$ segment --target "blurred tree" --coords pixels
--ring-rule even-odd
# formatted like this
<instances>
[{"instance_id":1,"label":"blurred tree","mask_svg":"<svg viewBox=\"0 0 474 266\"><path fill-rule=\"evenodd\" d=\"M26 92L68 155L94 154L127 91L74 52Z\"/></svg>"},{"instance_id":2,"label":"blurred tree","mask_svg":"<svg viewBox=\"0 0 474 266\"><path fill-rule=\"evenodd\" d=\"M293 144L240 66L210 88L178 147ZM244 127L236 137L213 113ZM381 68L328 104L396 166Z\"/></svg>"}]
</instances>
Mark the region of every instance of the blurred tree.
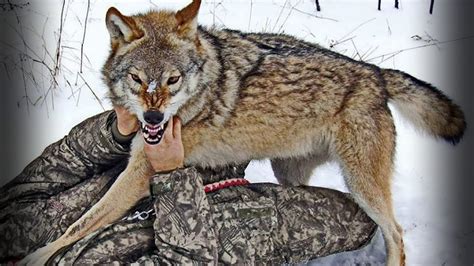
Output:
<instances>
[{"instance_id":1,"label":"blurred tree","mask_svg":"<svg viewBox=\"0 0 474 266\"><path fill-rule=\"evenodd\" d=\"M321 11L321 6L320 8L319 0L315 0L317 11Z\"/></svg>"}]
</instances>

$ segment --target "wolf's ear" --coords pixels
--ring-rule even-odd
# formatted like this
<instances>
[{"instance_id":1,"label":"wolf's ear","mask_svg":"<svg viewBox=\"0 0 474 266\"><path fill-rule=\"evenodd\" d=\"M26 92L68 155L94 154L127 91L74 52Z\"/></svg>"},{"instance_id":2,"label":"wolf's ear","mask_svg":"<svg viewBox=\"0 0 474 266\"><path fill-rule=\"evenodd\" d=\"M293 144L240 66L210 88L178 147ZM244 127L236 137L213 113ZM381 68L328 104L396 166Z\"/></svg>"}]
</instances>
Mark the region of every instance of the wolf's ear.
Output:
<instances>
[{"instance_id":1,"label":"wolf's ear","mask_svg":"<svg viewBox=\"0 0 474 266\"><path fill-rule=\"evenodd\" d=\"M178 32L181 36L191 38L189 39L194 39L197 33L197 17L199 9L201 4L201 0L193 0L193 2L181 10L176 13L175 17L177 21L178 25Z\"/></svg>"},{"instance_id":2,"label":"wolf's ear","mask_svg":"<svg viewBox=\"0 0 474 266\"><path fill-rule=\"evenodd\" d=\"M106 16L106 25L108 30L111 37L112 46L115 47L121 44L130 43L135 40L140 39L144 34L142 30L138 27L134 19L135 18L125 16L120 13L116 8L112 7L107 10Z\"/></svg>"}]
</instances>

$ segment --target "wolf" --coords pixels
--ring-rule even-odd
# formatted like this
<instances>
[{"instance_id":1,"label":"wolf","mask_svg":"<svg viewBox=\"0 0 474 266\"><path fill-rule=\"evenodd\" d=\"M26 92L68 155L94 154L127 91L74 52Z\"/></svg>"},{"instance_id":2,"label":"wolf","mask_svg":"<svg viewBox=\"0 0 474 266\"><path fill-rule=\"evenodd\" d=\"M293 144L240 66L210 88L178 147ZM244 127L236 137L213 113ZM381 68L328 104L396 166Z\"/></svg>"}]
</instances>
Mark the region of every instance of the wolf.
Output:
<instances>
[{"instance_id":1,"label":"wolf","mask_svg":"<svg viewBox=\"0 0 474 266\"><path fill-rule=\"evenodd\" d=\"M117 220L140 199L149 195L148 179L153 173L143 151L143 143L159 143L168 120L177 115L183 122L182 138L185 151L185 164L190 166L213 167L256 159L270 158L274 173L280 184L292 186L306 184L314 168L330 160L339 161L347 185L354 199L379 226L383 234L388 256L387 265L404 265L405 259L401 227L396 221L392 207L391 186L396 133L388 102L392 103L416 125L433 136L455 144L461 140L466 124L462 110L439 90L427 83L398 70L382 69L374 65L357 61L314 44L281 34L245 33L233 30L210 29L198 26L197 17L201 1L193 0L191 4L178 11L158 10L127 17L112 7L106 13L106 24L111 40L111 51L102 71L113 104L127 107L141 122L141 132L134 138L128 165L104 197L58 239L27 257L23 262L42 264L59 249L74 242L100 227Z\"/></svg>"}]
</instances>

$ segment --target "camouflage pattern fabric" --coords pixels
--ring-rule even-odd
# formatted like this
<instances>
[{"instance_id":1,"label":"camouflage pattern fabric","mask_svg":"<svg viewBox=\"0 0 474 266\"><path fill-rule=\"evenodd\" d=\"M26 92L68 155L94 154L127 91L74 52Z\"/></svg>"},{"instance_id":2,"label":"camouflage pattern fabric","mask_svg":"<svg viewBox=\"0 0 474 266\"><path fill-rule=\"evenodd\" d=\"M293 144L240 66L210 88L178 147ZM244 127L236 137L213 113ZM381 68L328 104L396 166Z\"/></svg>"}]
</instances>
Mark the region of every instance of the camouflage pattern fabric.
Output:
<instances>
[{"instance_id":1,"label":"camouflage pattern fabric","mask_svg":"<svg viewBox=\"0 0 474 266\"><path fill-rule=\"evenodd\" d=\"M155 244L158 249L154 260L165 258L172 262L190 263L195 262L234 264L270 264L293 263L305 261L337 252L354 249L363 246L375 232L376 226L366 214L347 196L340 192L328 189L311 187L284 187L273 184L255 184L224 189L206 195L203 191L202 175L192 167L164 175L154 176L152 183L152 193L156 199L154 203L158 219L155 220Z\"/></svg>"},{"instance_id":2,"label":"camouflage pattern fabric","mask_svg":"<svg viewBox=\"0 0 474 266\"><path fill-rule=\"evenodd\" d=\"M105 193L117 176L124 168L128 152L127 148L115 143L109 129L111 124L115 119L115 112L107 112L88 119L72 129L66 137L46 148L42 155L36 159L25 168L22 173L0 189L0 261L10 258L22 257L58 237Z\"/></svg>"},{"instance_id":3,"label":"camouflage pattern fabric","mask_svg":"<svg viewBox=\"0 0 474 266\"><path fill-rule=\"evenodd\" d=\"M186 168L171 173L155 175L151 183L153 198L144 199L132 209L126 218L99 230L57 253L50 261L54 264L111 264L136 263L142 265L165 264L272 264L303 262L313 258L347 250L356 249L369 242L377 227L358 206L344 193L328 189L309 187L284 187L273 184L255 184L228 188L205 194L202 185L220 180L243 176L246 164L216 169L204 169ZM115 141L110 128L115 119L114 112L106 112L85 121L73 129L66 137L50 146L17 177L0 190L0 263L20 258L58 237L103 195L126 165L128 147ZM155 214L143 220L133 214L153 210Z\"/></svg>"}]
</instances>

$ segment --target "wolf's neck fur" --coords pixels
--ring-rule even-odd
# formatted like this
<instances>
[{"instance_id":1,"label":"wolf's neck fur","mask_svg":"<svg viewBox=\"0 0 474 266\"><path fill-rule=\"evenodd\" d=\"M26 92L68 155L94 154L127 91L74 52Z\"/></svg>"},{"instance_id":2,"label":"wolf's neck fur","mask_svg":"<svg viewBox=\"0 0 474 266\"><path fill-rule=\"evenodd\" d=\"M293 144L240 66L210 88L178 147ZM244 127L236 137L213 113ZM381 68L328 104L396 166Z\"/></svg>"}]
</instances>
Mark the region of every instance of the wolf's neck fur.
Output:
<instances>
[{"instance_id":1,"label":"wolf's neck fur","mask_svg":"<svg viewBox=\"0 0 474 266\"><path fill-rule=\"evenodd\" d=\"M235 34L225 31L215 30L211 30L200 27L199 32L199 37L202 48L205 63L200 71L201 73L194 96L179 110L179 114L184 123L196 123L217 126L222 126L232 113L234 109L243 80L256 66L258 61L261 57L262 51L252 43L244 39L237 40Z\"/></svg>"}]
</instances>

